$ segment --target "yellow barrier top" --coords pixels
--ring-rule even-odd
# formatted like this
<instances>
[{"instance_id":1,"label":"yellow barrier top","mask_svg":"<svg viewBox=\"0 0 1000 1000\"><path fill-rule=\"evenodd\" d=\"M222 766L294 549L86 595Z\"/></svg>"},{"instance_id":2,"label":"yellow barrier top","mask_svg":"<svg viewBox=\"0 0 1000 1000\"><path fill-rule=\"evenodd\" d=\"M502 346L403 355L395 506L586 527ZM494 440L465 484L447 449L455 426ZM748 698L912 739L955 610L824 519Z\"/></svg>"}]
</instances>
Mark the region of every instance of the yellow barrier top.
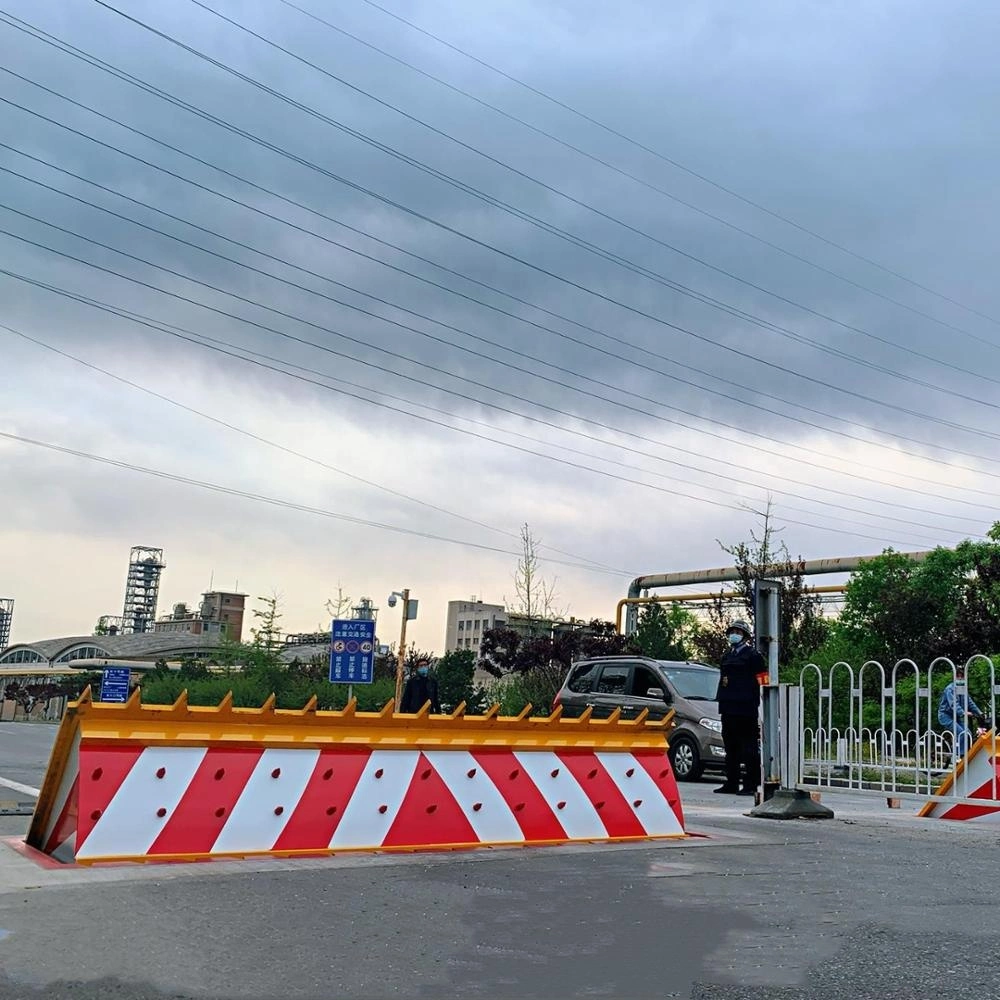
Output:
<instances>
[{"instance_id":1,"label":"yellow barrier top","mask_svg":"<svg viewBox=\"0 0 1000 1000\"><path fill-rule=\"evenodd\" d=\"M341 711L317 711L315 695L302 709L276 709L273 695L259 708L234 708L230 692L218 706L190 706L184 691L173 705L144 705L138 688L125 704L94 702L88 687L77 702L68 705L67 716L73 716L83 739L139 741L145 745L202 746L209 744L242 745L294 748L339 745L362 745L384 749L452 747L458 749L496 747L605 749L662 748L674 712L657 721L649 721L644 709L635 720L622 719L617 709L606 719L594 719L589 708L578 718L563 718L561 706L547 717L532 717L530 704L518 716L502 717L496 704L483 715L466 715L464 702L450 715L430 715L428 703L418 714L395 714L391 700L377 713L358 712L355 698Z\"/></svg>"}]
</instances>

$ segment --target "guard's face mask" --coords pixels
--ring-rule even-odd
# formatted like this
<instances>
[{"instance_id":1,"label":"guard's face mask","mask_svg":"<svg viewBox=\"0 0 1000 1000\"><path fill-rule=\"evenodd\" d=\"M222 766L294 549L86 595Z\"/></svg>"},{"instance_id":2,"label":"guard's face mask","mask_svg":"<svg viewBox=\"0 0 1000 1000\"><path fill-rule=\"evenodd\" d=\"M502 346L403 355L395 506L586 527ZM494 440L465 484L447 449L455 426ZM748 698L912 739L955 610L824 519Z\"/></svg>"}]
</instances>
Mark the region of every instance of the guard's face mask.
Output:
<instances>
[{"instance_id":1,"label":"guard's face mask","mask_svg":"<svg viewBox=\"0 0 1000 1000\"><path fill-rule=\"evenodd\" d=\"M727 635L728 640L730 644L734 646L738 645L742 642L744 637L741 633L736 632L732 632Z\"/></svg>"},{"instance_id":2,"label":"guard's face mask","mask_svg":"<svg viewBox=\"0 0 1000 1000\"><path fill-rule=\"evenodd\" d=\"M419 676L424 677L428 676L429 671L428 667L423 666L418 668L418 672Z\"/></svg>"}]
</instances>

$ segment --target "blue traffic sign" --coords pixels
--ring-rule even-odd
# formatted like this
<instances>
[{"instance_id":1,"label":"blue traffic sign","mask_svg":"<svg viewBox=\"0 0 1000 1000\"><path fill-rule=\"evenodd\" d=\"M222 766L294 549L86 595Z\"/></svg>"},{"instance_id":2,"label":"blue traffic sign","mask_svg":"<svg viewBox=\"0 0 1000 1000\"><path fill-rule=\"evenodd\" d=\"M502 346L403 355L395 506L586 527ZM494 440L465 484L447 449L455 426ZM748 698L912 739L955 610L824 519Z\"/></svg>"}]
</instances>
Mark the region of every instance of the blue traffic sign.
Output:
<instances>
[{"instance_id":1,"label":"blue traffic sign","mask_svg":"<svg viewBox=\"0 0 1000 1000\"><path fill-rule=\"evenodd\" d=\"M102 677L100 696L100 701L124 703L128 700L130 679L130 668L105 668Z\"/></svg>"},{"instance_id":2,"label":"blue traffic sign","mask_svg":"<svg viewBox=\"0 0 1000 1000\"><path fill-rule=\"evenodd\" d=\"M375 622L371 620L334 620L332 623L329 679L331 683L372 684L374 677L375 639Z\"/></svg>"}]
</instances>

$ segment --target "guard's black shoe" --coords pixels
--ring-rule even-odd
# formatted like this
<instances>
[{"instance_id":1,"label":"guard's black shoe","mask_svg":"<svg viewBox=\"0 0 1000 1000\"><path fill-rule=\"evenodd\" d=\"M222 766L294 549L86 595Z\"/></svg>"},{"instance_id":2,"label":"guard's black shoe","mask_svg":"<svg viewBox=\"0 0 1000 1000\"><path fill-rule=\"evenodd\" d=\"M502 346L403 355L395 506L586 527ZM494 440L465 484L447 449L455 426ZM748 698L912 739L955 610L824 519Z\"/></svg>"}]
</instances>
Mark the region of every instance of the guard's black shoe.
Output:
<instances>
[{"instance_id":1,"label":"guard's black shoe","mask_svg":"<svg viewBox=\"0 0 1000 1000\"><path fill-rule=\"evenodd\" d=\"M756 790L751 788L741 788L735 793L742 796L756 796Z\"/></svg>"},{"instance_id":2,"label":"guard's black shoe","mask_svg":"<svg viewBox=\"0 0 1000 1000\"><path fill-rule=\"evenodd\" d=\"M739 790L738 787L731 786L727 784L721 786L714 789L714 792L720 794L738 794Z\"/></svg>"}]
</instances>

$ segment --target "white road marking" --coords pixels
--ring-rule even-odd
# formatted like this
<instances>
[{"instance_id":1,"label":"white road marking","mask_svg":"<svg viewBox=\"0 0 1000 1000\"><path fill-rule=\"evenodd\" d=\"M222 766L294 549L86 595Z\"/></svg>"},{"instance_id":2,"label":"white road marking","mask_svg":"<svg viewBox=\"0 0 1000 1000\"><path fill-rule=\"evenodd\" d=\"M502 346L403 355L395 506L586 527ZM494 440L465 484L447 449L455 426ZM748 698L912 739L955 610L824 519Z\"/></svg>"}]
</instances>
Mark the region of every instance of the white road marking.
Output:
<instances>
[{"instance_id":1,"label":"white road marking","mask_svg":"<svg viewBox=\"0 0 1000 1000\"><path fill-rule=\"evenodd\" d=\"M6 787L11 789L37 798L40 794L40 789L13 780L0 777L0 786Z\"/></svg>"}]
</instances>

